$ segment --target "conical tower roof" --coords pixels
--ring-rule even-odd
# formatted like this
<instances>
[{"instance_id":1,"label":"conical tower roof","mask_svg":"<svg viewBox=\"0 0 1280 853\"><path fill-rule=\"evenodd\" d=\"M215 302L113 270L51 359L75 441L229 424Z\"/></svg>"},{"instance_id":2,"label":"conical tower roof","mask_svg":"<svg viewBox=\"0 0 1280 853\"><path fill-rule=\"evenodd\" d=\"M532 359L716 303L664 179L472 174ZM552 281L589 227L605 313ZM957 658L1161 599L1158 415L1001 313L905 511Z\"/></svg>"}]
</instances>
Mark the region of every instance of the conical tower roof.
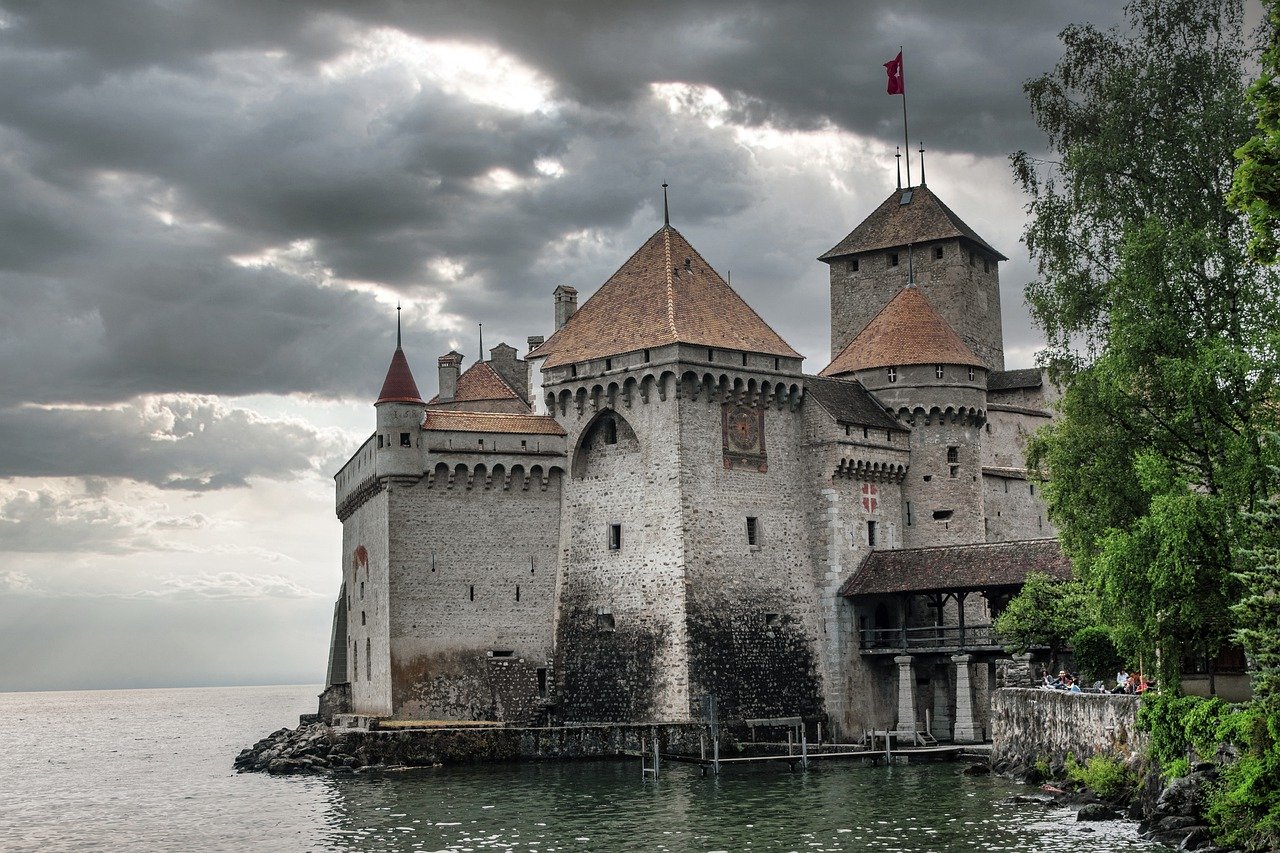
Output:
<instances>
[{"instance_id":1,"label":"conical tower roof","mask_svg":"<svg viewBox=\"0 0 1280 853\"><path fill-rule=\"evenodd\" d=\"M425 404L420 395L403 349L397 346L388 369L381 391L375 405L392 402Z\"/></svg>"},{"instance_id":2,"label":"conical tower roof","mask_svg":"<svg viewBox=\"0 0 1280 853\"><path fill-rule=\"evenodd\" d=\"M878 367L924 364L946 364L985 367L984 363L974 355L955 331L929 303L918 287L909 286L902 289L832 361L819 375L830 377Z\"/></svg>"},{"instance_id":3,"label":"conical tower roof","mask_svg":"<svg viewBox=\"0 0 1280 853\"><path fill-rule=\"evenodd\" d=\"M533 358L546 357L545 367L552 367L675 343L683 343L794 358L800 357L718 274L675 228L663 225L547 341L528 355Z\"/></svg>"},{"instance_id":4,"label":"conical tower roof","mask_svg":"<svg viewBox=\"0 0 1280 853\"><path fill-rule=\"evenodd\" d=\"M818 258L827 261L859 253L939 240L962 238L972 242L1002 261L1008 259L995 249L966 224L924 184L915 187L896 190L871 214L837 245Z\"/></svg>"}]
</instances>

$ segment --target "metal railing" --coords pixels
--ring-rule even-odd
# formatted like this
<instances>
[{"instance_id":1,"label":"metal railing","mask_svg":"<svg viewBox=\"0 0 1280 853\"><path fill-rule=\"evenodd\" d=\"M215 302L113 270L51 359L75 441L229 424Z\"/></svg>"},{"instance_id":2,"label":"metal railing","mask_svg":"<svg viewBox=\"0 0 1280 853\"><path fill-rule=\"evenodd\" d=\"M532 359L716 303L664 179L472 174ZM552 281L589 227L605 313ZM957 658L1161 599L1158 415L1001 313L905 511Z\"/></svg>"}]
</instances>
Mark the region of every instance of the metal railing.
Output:
<instances>
[{"instance_id":1,"label":"metal railing","mask_svg":"<svg viewBox=\"0 0 1280 853\"><path fill-rule=\"evenodd\" d=\"M1000 644L991 625L961 625L866 629L860 631L860 648L864 651L900 651L904 652L955 649L983 649L998 648Z\"/></svg>"}]
</instances>

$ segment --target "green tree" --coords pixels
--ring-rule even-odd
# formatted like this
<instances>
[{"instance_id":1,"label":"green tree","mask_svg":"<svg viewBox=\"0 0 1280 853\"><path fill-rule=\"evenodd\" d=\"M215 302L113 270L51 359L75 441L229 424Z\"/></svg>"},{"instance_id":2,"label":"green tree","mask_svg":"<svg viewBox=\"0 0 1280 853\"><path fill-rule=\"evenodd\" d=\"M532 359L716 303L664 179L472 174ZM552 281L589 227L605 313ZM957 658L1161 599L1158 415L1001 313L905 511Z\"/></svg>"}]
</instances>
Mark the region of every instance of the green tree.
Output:
<instances>
[{"instance_id":1,"label":"green tree","mask_svg":"<svg viewBox=\"0 0 1280 853\"><path fill-rule=\"evenodd\" d=\"M1229 200L1247 214L1252 233L1249 249L1255 259L1268 263L1274 262L1280 249L1280 234L1277 227L1280 222L1280 2L1276 0L1262 0L1267 13L1266 44L1260 59L1261 75L1248 89L1248 100L1257 115L1256 133L1235 152L1239 162Z\"/></svg>"},{"instance_id":2,"label":"green tree","mask_svg":"<svg viewBox=\"0 0 1280 853\"><path fill-rule=\"evenodd\" d=\"M1111 678L1125 663L1114 643L1108 630L1099 626L1087 626L1075 632L1070 639L1073 655L1076 665L1082 676L1088 680L1100 680L1112 687Z\"/></svg>"},{"instance_id":3,"label":"green tree","mask_svg":"<svg viewBox=\"0 0 1280 853\"><path fill-rule=\"evenodd\" d=\"M1245 513L1269 496L1273 481L1261 438L1275 392L1277 368L1277 278L1247 255L1248 227L1224 201L1234 166L1234 151L1248 138L1251 119L1244 102L1242 17L1240 0L1151 0L1127 5L1128 33L1075 24L1062 32L1066 53L1054 71L1025 84L1036 121L1048 138L1051 159L1013 154L1014 173L1030 198L1026 242L1037 264L1038 280L1027 287L1028 305L1048 340L1043 359L1064 391L1057 421L1032 441L1028 462L1049 478L1045 497L1079 577L1096 596L1121 652L1144 661L1167 686L1176 687L1184 654L1215 654L1234 629L1230 606L1240 594L1232 552Z\"/></svg>"},{"instance_id":4,"label":"green tree","mask_svg":"<svg viewBox=\"0 0 1280 853\"><path fill-rule=\"evenodd\" d=\"M1065 646L1067 639L1080 629L1095 620L1096 614L1092 599L1079 582L1058 580L1040 572L1031 571L1027 575L1020 593L1010 601L995 623L996 630L1006 648L1013 653L1022 653L1033 647L1046 647L1050 650L1052 670L1057 670L1060 653Z\"/></svg>"}]
</instances>

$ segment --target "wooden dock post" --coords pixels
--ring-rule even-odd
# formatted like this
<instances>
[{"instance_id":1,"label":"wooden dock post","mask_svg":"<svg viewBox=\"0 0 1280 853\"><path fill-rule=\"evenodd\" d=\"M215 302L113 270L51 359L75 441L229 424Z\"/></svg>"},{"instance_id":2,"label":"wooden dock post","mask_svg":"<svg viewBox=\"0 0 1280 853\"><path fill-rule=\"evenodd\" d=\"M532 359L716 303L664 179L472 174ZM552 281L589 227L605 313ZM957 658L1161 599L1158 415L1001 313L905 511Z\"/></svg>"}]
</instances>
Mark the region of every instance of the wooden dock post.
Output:
<instances>
[{"instance_id":1,"label":"wooden dock post","mask_svg":"<svg viewBox=\"0 0 1280 853\"><path fill-rule=\"evenodd\" d=\"M801 765L803 769L808 770L807 738L807 733L802 723L800 733L801 731Z\"/></svg>"}]
</instances>

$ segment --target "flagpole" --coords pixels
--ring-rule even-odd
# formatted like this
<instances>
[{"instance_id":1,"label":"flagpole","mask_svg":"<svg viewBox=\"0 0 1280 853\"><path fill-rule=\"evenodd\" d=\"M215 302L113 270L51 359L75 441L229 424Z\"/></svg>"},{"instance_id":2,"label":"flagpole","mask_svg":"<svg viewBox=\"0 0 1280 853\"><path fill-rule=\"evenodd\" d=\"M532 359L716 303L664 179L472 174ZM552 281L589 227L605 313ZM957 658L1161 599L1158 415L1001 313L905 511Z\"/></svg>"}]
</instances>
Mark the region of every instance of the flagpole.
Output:
<instances>
[{"instance_id":1,"label":"flagpole","mask_svg":"<svg viewBox=\"0 0 1280 853\"><path fill-rule=\"evenodd\" d=\"M905 55L904 57L902 46L900 44L900 54L903 58L899 66L899 73L901 80L901 93L903 110L904 128L904 150L910 152L909 139L909 135L907 121L907 107L905 91ZM907 168L907 187L912 188L911 178L910 158L908 153L906 166Z\"/></svg>"}]
</instances>

